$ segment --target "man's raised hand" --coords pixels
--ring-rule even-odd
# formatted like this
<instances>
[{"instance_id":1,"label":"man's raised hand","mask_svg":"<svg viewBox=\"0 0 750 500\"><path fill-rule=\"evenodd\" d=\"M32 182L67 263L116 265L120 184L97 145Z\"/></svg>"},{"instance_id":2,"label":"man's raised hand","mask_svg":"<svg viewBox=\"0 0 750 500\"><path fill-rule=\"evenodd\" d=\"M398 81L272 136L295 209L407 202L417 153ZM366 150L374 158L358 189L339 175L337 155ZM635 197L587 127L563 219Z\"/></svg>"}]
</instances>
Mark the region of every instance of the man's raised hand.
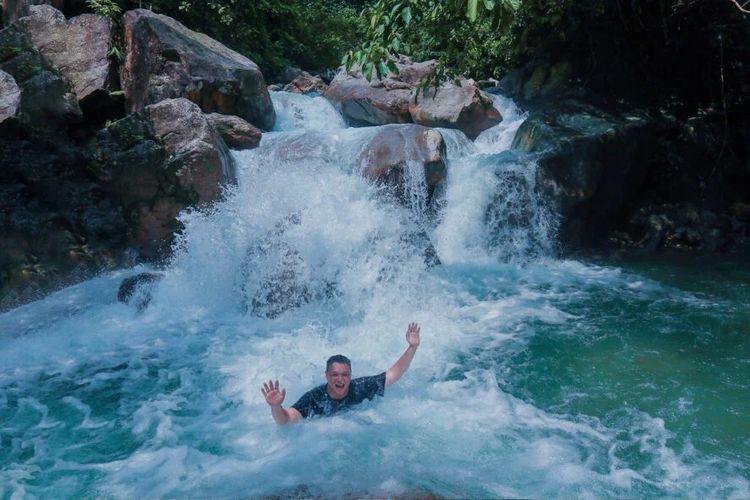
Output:
<instances>
[{"instance_id":1,"label":"man's raised hand","mask_svg":"<svg viewBox=\"0 0 750 500\"><path fill-rule=\"evenodd\" d=\"M415 347L419 346L420 342L420 327L415 321L409 324L406 334L406 339L410 347Z\"/></svg>"},{"instance_id":2,"label":"man's raised hand","mask_svg":"<svg viewBox=\"0 0 750 500\"><path fill-rule=\"evenodd\" d=\"M284 401L286 392L285 389L279 390L279 384L278 380L274 381L270 380L262 386L261 391L265 399L269 406L274 407L280 407Z\"/></svg>"}]
</instances>

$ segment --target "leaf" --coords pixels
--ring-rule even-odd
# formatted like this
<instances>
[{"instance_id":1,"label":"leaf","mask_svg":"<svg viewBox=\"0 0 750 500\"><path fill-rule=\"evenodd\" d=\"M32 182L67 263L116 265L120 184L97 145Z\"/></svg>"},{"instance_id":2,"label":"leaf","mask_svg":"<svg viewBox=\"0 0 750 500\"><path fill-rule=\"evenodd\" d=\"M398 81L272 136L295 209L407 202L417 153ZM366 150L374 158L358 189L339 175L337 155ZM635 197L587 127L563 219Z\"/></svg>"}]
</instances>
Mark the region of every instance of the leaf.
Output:
<instances>
[{"instance_id":1,"label":"leaf","mask_svg":"<svg viewBox=\"0 0 750 500\"><path fill-rule=\"evenodd\" d=\"M412 13L411 8L407 6L401 12L401 16L406 26L408 26L410 23L412 19Z\"/></svg>"},{"instance_id":2,"label":"leaf","mask_svg":"<svg viewBox=\"0 0 750 500\"><path fill-rule=\"evenodd\" d=\"M495 0L483 0L484 6L487 11L491 11L494 9L495 5Z\"/></svg>"},{"instance_id":3,"label":"leaf","mask_svg":"<svg viewBox=\"0 0 750 500\"><path fill-rule=\"evenodd\" d=\"M364 67L364 71L363 74L367 81L371 81L372 79L373 62L367 62Z\"/></svg>"},{"instance_id":4,"label":"leaf","mask_svg":"<svg viewBox=\"0 0 750 500\"><path fill-rule=\"evenodd\" d=\"M398 67L396 65L394 61L390 60L388 60L387 64L388 68L394 75L398 75L399 73Z\"/></svg>"},{"instance_id":5,"label":"leaf","mask_svg":"<svg viewBox=\"0 0 750 500\"><path fill-rule=\"evenodd\" d=\"M385 78L388 74L389 70L387 65L382 61L382 60L378 62L378 76L382 78Z\"/></svg>"},{"instance_id":6,"label":"leaf","mask_svg":"<svg viewBox=\"0 0 750 500\"><path fill-rule=\"evenodd\" d=\"M476 20L477 14L478 0L468 0L467 5L467 10L466 14L470 21L473 22Z\"/></svg>"}]
</instances>

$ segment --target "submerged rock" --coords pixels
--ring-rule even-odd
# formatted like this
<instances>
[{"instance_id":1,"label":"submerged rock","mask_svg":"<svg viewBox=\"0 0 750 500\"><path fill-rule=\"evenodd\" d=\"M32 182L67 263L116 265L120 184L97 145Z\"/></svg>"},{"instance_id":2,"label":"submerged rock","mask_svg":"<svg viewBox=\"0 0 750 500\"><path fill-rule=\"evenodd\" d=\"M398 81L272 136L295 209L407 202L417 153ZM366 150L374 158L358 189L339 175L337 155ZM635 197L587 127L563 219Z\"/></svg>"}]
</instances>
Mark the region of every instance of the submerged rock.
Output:
<instances>
[{"instance_id":1,"label":"submerged rock","mask_svg":"<svg viewBox=\"0 0 750 500\"><path fill-rule=\"evenodd\" d=\"M152 299L152 294L154 286L164 278L163 274L157 273L144 272L124 279L121 283L118 290L117 297L118 301L122 302L129 305L135 306L138 311L144 310L149 304Z\"/></svg>"},{"instance_id":2,"label":"submerged rock","mask_svg":"<svg viewBox=\"0 0 750 500\"><path fill-rule=\"evenodd\" d=\"M205 35L190 30L175 20L144 9L136 9L126 13L124 17L124 32L126 56L121 72L122 86L125 92L127 105L130 112L137 112L146 106L168 98L185 97L198 104L205 113L215 112L239 116L261 129L270 130L275 123L275 112L262 74L255 63Z\"/></svg>"}]
</instances>

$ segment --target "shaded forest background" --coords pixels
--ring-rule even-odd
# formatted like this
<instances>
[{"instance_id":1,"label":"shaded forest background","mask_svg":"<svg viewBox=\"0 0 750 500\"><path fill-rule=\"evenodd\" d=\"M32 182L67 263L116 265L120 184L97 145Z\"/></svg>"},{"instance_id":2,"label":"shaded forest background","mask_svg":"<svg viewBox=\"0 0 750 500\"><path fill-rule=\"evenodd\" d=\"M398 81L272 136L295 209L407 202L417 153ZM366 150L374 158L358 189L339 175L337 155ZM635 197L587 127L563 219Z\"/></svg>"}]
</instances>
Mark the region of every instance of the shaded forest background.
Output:
<instances>
[{"instance_id":1,"label":"shaded forest background","mask_svg":"<svg viewBox=\"0 0 750 500\"><path fill-rule=\"evenodd\" d=\"M475 18L466 13L473 0L237 0L150 0L146 2L127 0L68 0L68 13L117 8L124 10L143 6L176 18L186 25L219 40L257 62L270 82L283 80L285 67L294 66L317 73L337 67L346 51L367 45L377 34L373 28L395 26L402 16L373 20L373 12L400 13L406 8L414 15L396 48L418 60L437 58L450 70L477 79L500 78L509 70L537 60L552 64L563 60L570 65L570 81L586 89L614 98L660 106L685 117L699 112L718 113L735 120L746 114L750 80L748 72L750 49L750 16L731 0L479 0Z\"/></svg>"}]
</instances>

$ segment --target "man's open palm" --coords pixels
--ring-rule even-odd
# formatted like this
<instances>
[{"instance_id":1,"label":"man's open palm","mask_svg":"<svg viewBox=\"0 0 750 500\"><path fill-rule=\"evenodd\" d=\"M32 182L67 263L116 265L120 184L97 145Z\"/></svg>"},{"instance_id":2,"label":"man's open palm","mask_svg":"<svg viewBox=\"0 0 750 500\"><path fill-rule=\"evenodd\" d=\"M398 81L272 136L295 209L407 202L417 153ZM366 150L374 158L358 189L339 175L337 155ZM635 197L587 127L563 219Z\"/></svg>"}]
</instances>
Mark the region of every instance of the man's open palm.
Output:
<instances>
[{"instance_id":1,"label":"man's open palm","mask_svg":"<svg viewBox=\"0 0 750 500\"><path fill-rule=\"evenodd\" d=\"M415 321L409 324L406 334L406 339L410 347L415 347L419 346L420 342L420 327Z\"/></svg>"},{"instance_id":2,"label":"man's open palm","mask_svg":"<svg viewBox=\"0 0 750 500\"><path fill-rule=\"evenodd\" d=\"M274 381L269 380L268 382L263 384L261 391L267 403L272 407L281 406L285 398L286 393L284 389L279 390L279 384L278 380Z\"/></svg>"}]
</instances>

